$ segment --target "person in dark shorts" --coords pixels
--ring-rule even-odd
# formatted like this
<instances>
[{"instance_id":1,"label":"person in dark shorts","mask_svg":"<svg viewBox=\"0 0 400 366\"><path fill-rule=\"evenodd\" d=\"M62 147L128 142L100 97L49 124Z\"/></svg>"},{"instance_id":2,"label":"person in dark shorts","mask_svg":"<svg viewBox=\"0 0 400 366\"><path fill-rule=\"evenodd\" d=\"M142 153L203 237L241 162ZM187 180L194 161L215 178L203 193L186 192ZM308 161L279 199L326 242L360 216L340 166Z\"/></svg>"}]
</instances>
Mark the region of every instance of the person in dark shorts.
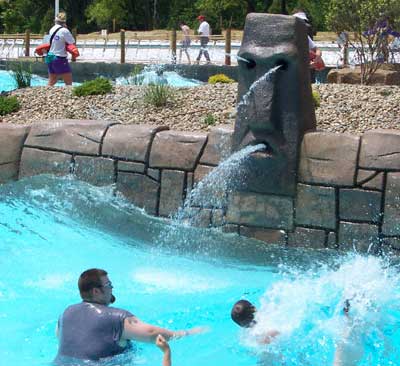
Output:
<instances>
[{"instance_id":1,"label":"person in dark shorts","mask_svg":"<svg viewBox=\"0 0 400 366\"><path fill-rule=\"evenodd\" d=\"M59 78L63 79L66 85L72 85L72 72L67 57L66 45L76 43L71 33L66 26L66 12L59 12L55 19L55 25L50 29L49 34L52 39L49 54L54 55L53 60L48 63L48 71L49 77L48 86L53 86Z\"/></svg>"},{"instance_id":2,"label":"person in dark shorts","mask_svg":"<svg viewBox=\"0 0 400 366\"><path fill-rule=\"evenodd\" d=\"M117 300L112 292L113 286L105 270L95 268L84 271L79 278L78 285L82 302L67 307L59 319L56 332L59 339L59 347L57 356L54 363L58 365L65 365L71 360L98 360L111 357L125 352L131 348L131 340L154 343L158 335L162 336L166 341L204 332L204 328L193 328L189 330L182 330L174 331L149 324L143 322L127 310L109 306Z\"/></svg>"}]
</instances>

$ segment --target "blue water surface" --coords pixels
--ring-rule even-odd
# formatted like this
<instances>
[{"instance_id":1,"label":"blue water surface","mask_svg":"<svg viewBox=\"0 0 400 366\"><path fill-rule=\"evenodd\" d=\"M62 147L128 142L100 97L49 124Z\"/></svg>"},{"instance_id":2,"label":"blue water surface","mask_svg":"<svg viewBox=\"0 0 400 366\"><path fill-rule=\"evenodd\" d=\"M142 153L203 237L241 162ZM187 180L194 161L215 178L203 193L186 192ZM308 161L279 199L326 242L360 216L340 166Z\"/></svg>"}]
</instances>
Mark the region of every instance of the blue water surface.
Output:
<instances>
[{"instance_id":1,"label":"blue water surface","mask_svg":"<svg viewBox=\"0 0 400 366\"><path fill-rule=\"evenodd\" d=\"M399 357L399 315L400 293L396 266L374 257L355 255L340 256L328 251L314 252L280 248L210 230L168 226L163 221L149 217L114 193L114 187L96 188L73 179L42 176L0 186L0 327L3 335L0 344L0 361L2 365L25 366L48 366L58 351L55 328L58 317L68 304L80 302L76 281L83 270L94 267L106 269L113 283L117 306L128 310L146 322L174 330L200 326L210 326L210 332L171 342L173 365L247 366L259 364L305 366L332 365L335 350L341 346L345 355L350 345L359 351L357 365L397 365ZM230 319L231 305L240 298L246 298L258 305L257 326L250 331L240 330ZM138 344L136 353L118 359L118 365L161 365L161 352L153 344ZM282 333L271 346L260 346L256 340L262 330L276 327ZM343 315L342 306L344 298L352 298L351 320Z\"/></svg>"}]
</instances>

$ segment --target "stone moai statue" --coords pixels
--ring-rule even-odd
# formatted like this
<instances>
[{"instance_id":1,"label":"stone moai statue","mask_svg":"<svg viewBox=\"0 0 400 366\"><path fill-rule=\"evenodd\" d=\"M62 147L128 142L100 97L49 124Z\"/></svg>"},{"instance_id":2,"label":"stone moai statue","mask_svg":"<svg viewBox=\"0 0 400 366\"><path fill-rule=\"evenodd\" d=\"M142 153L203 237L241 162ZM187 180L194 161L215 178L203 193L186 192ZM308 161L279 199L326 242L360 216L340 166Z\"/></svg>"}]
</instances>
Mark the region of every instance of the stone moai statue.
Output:
<instances>
[{"instance_id":1,"label":"stone moai statue","mask_svg":"<svg viewBox=\"0 0 400 366\"><path fill-rule=\"evenodd\" d=\"M315 129L316 122L310 80L308 43L306 26L303 21L291 16L254 13L247 15L242 43L239 53L239 74L238 109L233 140L233 150L236 151L246 146L265 143L268 148L263 152L252 154L249 160L245 186L240 190L259 193L267 193L293 196L295 192L300 143L305 132ZM280 68L266 76L267 72L276 67Z\"/></svg>"}]
</instances>

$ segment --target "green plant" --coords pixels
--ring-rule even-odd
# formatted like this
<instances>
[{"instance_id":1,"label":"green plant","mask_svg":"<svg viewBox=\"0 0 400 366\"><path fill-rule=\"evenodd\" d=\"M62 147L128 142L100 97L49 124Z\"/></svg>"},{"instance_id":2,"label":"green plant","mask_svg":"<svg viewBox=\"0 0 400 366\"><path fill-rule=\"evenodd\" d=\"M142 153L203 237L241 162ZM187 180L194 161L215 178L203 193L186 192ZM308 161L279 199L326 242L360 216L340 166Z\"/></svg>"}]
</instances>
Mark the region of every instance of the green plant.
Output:
<instances>
[{"instance_id":1,"label":"green plant","mask_svg":"<svg viewBox=\"0 0 400 366\"><path fill-rule=\"evenodd\" d=\"M379 94L386 97L387 96L389 96L393 94L393 91L389 89L384 89L380 91Z\"/></svg>"},{"instance_id":2,"label":"green plant","mask_svg":"<svg viewBox=\"0 0 400 366\"><path fill-rule=\"evenodd\" d=\"M31 86L32 72L31 65L25 64L21 62L11 65L10 69L12 76L16 83L19 89L20 88L24 88L29 87Z\"/></svg>"},{"instance_id":3,"label":"green plant","mask_svg":"<svg viewBox=\"0 0 400 366\"><path fill-rule=\"evenodd\" d=\"M319 92L316 90L312 90L312 95L314 106L315 108L319 108L320 106L321 100Z\"/></svg>"},{"instance_id":4,"label":"green plant","mask_svg":"<svg viewBox=\"0 0 400 366\"><path fill-rule=\"evenodd\" d=\"M208 126L212 126L215 125L216 121L216 119L213 114L209 113L205 116L205 117L203 121L204 124Z\"/></svg>"},{"instance_id":5,"label":"green plant","mask_svg":"<svg viewBox=\"0 0 400 366\"><path fill-rule=\"evenodd\" d=\"M146 86L144 93L144 101L148 104L154 105L156 107L166 106L169 101L173 101L175 96L173 89L167 85L163 84L150 84Z\"/></svg>"},{"instance_id":6,"label":"green plant","mask_svg":"<svg viewBox=\"0 0 400 366\"><path fill-rule=\"evenodd\" d=\"M223 83L234 83L235 81L224 74L215 74L217 75L210 76L208 80L209 85L210 84Z\"/></svg>"},{"instance_id":7,"label":"green plant","mask_svg":"<svg viewBox=\"0 0 400 366\"><path fill-rule=\"evenodd\" d=\"M327 14L327 26L338 34L342 34L346 44L354 49L356 57L354 62L360 65L361 84L369 84L372 80L372 76L382 64L382 62L387 62L389 53L388 45L389 35L393 33L393 30L398 30L400 26L400 2L397 0L331 0L329 4L329 10Z\"/></svg>"},{"instance_id":8,"label":"green plant","mask_svg":"<svg viewBox=\"0 0 400 366\"><path fill-rule=\"evenodd\" d=\"M79 86L73 88L73 95L75 96L100 95L108 93L112 90L112 85L108 79L100 77L90 81L86 81Z\"/></svg>"},{"instance_id":9,"label":"green plant","mask_svg":"<svg viewBox=\"0 0 400 366\"><path fill-rule=\"evenodd\" d=\"M142 85L144 80L144 75L140 74L143 70L143 66L141 65L134 65L134 66L129 76L128 81L129 84L138 85Z\"/></svg>"},{"instance_id":10,"label":"green plant","mask_svg":"<svg viewBox=\"0 0 400 366\"><path fill-rule=\"evenodd\" d=\"M9 114L16 111L20 108L20 104L16 96L0 96L0 115L4 115Z\"/></svg>"}]
</instances>

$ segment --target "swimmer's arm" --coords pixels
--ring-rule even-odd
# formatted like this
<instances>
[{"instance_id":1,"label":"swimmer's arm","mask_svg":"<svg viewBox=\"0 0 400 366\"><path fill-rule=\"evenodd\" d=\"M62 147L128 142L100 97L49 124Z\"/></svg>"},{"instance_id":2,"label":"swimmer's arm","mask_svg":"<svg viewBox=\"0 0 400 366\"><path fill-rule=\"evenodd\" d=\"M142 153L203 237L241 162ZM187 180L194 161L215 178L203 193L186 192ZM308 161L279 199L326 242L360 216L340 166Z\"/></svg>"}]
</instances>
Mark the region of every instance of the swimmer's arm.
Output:
<instances>
[{"instance_id":1,"label":"swimmer's arm","mask_svg":"<svg viewBox=\"0 0 400 366\"><path fill-rule=\"evenodd\" d=\"M167 341L175 337L175 339L184 337L188 335L200 333L205 331L205 329L200 327L187 330L183 330L173 331L142 322L141 320L135 317L129 317L124 320L124 329L120 340L126 340L131 339L144 342L155 342L157 335L161 334Z\"/></svg>"},{"instance_id":2,"label":"swimmer's arm","mask_svg":"<svg viewBox=\"0 0 400 366\"><path fill-rule=\"evenodd\" d=\"M262 344L270 344L274 339L276 337L280 334L278 331L274 330L270 331L268 331L265 335L264 334L260 340L259 338L259 343Z\"/></svg>"}]
</instances>

